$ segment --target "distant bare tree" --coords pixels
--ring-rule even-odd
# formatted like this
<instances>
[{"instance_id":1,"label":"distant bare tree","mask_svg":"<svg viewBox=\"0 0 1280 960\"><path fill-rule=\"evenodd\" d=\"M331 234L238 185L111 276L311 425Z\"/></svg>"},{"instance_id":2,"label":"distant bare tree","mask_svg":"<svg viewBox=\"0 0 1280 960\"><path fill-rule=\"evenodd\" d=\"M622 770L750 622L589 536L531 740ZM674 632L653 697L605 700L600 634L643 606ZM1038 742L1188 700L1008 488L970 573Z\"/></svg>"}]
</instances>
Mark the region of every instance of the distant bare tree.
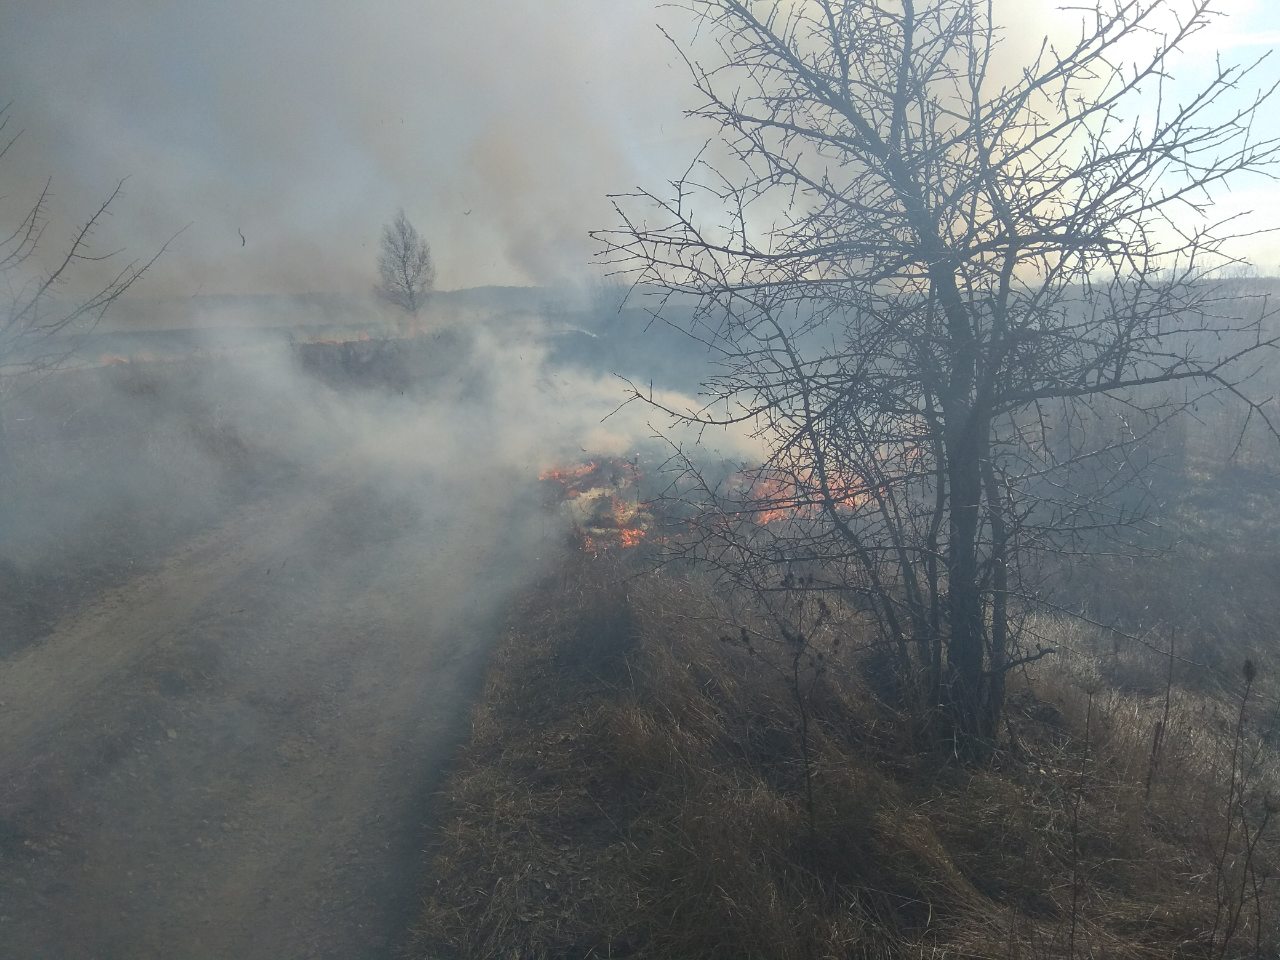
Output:
<instances>
[{"instance_id":1,"label":"distant bare tree","mask_svg":"<svg viewBox=\"0 0 1280 960\"><path fill-rule=\"evenodd\" d=\"M608 261L653 299L652 313L685 326L717 363L699 410L664 408L676 420L702 429L744 423L766 444L768 461L751 474L713 478L686 457L687 502L700 511L684 549L756 592L805 589L849 596L872 616L901 691L930 737L971 755L984 753L999 729L1007 671L1047 653L1025 629L1025 613L1043 599L1044 558L1082 556L1128 543L1143 513L1149 441L1186 407L1210 396L1237 403L1244 417L1275 433L1268 406L1245 387L1277 345L1265 305L1215 283L1241 234L1231 220L1213 218L1213 195L1239 174L1272 168L1278 148L1253 121L1271 92L1243 93L1254 65L1217 65L1206 84L1177 103L1168 88L1172 57L1216 15L1211 0L1101 0L1063 47L1046 42L1031 63L995 73L999 33L988 2L962 0L681 0L703 36L719 42L716 64L685 60L723 144L700 154L669 194L644 191L614 198L623 226L598 233Z\"/></svg>"},{"instance_id":2,"label":"distant bare tree","mask_svg":"<svg viewBox=\"0 0 1280 960\"><path fill-rule=\"evenodd\" d=\"M435 269L429 247L401 208L392 222L384 228L378 262L380 282L376 292L384 299L416 317L435 281Z\"/></svg>"}]
</instances>

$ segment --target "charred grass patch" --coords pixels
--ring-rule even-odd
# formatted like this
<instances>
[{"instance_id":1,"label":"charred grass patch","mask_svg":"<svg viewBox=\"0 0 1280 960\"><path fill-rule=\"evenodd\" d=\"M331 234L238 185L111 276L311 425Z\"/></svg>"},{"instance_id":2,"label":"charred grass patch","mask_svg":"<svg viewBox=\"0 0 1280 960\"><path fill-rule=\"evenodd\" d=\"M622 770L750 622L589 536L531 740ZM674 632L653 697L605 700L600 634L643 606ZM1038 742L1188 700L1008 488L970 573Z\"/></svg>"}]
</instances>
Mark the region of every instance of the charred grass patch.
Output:
<instances>
[{"instance_id":1,"label":"charred grass patch","mask_svg":"<svg viewBox=\"0 0 1280 960\"><path fill-rule=\"evenodd\" d=\"M802 759L800 713L784 672L725 634L742 625L765 627L696 581L624 568L616 559L580 557L525 595L513 611L473 719L472 737L446 790L443 826L430 853L432 882L411 955L426 958L572 958L1221 957L1277 955L1272 886L1278 860L1270 836L1270 705L1260 699L1240 712L1240 687L1220 697L1174 681L1158 655L1128 655L1119 684L1108 639L1097 632L1048 618L1035 626L1064 652L1011 677L1011 709L1006 735L990 762L976 767L910 748L909 721L874 691L874 654L854 615L833 618L841 638L809 692L809 778Z\"/></svg>"}]
</instances>

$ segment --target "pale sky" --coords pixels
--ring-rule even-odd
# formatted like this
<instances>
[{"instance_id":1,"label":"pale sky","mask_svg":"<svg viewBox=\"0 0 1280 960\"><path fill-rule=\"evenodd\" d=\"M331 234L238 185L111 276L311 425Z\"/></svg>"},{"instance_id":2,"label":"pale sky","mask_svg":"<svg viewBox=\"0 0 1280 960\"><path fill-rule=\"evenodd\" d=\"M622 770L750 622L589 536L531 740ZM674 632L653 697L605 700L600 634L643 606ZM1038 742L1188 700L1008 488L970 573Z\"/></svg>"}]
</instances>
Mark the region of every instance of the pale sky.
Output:
<instances>
[{"instance_id":1,"label":"pale sky","mask_svg":"<svg viewBox=\"0 0 1280 960\"><path fill-rule=\"evenodd\" d=\"M234 292L362 291L370 287L379 228L402 204L434 247L442 289L485 284L540 284L578 275L594 252L586 231L615 223L604 195L641 184L656 188L683 169L703 135L680 116L692 102L686 73L654 25L681 23L648 0L20 0L0 0L0 101L7 100L23 138L0 170L0 211L7 217L45 174L54 177L53 239L61 237L123 176L129 184L100 240L143 256L185 224L191 224L148 281L149 293L169 295ZM1247 58L1280 43L1280 2L1224 0L1232 16L1201 37L1178 70L1188 88L1221 50L1225 58ZM1015 43L1054 27L1051 0L1006 0ZM1280 206L1280 191L1256 179L1223 203L1270 212ZM1280 240L1254 244L1254 256L1265 273L1280 267ZM1280 102L1261 119L1280 129ZM1280 64L1263 71L1262 79L1280 77Z\"/></svg>"}]
</instances>

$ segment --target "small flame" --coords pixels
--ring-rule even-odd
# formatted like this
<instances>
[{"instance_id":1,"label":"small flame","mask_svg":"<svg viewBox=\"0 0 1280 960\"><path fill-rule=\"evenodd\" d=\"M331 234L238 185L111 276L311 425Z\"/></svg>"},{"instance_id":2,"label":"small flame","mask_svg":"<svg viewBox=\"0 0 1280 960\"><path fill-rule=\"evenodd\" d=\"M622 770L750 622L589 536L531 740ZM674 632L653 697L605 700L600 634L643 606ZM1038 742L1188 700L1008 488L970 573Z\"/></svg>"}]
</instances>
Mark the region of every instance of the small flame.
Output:
<instances>
[{"instance_id":1,"label":"small flame","mask_svg":"<svg viewBox=\"0 0 1280 960\"><path fill-rule=\"evenodd\" d=\"M788 478L766 475L754 477L743 476L738 502L742 513L759 525L768 525L795 519L812 519L819 515L823 508L817 480L802 484ZM853 511L863 506L871 495L866 486L846 478L829 477L827 487L834 505Z\"/></svg>"},{"instance_id":2,"label":"small flame","mask_svg":"<svg viewBox=\"0 0 1280 960\"><path fill-rule=\"evenodd\" d=\"M574 499L581 495L584 491L580 482L598 469L598 464L592 461L570 467L547 469L539 477L540 481L558 484L563 490L565 499Z\"/></svg>"}]
</instances>

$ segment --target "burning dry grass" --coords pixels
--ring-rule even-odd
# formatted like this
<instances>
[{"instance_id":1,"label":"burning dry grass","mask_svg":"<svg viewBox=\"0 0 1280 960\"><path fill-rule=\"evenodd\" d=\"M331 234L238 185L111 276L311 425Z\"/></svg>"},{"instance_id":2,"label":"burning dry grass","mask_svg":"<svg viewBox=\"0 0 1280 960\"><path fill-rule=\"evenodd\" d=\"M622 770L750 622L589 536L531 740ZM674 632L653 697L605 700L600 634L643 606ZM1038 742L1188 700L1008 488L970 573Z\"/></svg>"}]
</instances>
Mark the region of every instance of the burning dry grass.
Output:
<instances>
[{"instance_id":1,"label":"burning dry grass","mask_svg":"<svg viewBox=\"0 0 1280 960\"><path fill-rule=\"evenodd\" d=\"M558 508L568 522L582 551L596 556L622 549L640 547L649 536L655 519L640 495L641 473L637 462L613 457L602 457L577 464L548 470L540 475L547 506Z\"/></svg>"},{"instance_id":2,"label":"burning dry grass","mask_svg":"<svg viewBox=\"0 0 1280 960\"><path fill-rule=\"evenodd\" d=\"M1231 707L1175 686L1153 775L1152 729L1164 716L1164 665L1157 657L1125 664L1127 677L1143 676L1138 692L1112 684L1101 638L1054 621L1038 625L1068 651L1062 661L1040 663L1013 683L1011 736L989 766L976 770L907 751L904 721L864 683L866 649L843 643L810 699L813 814L809 819L794 697L780 675L750 651L722 639L726 624L745 621L692 583L652 574L623 579L620 559L581 557L515 609L475 717L472 741L451 784L416 951L423 957L589 958L1068 957L1273 956L1276 945L1266 881L1255 905L1251 883L1275 870L1267 841L1255 848L1250 874L1239 838L1223 842L1234 721ZM1266 773L1262 738L1250 735L1242 752L1253 758L1243 811L1256 832ZM1224 945L1224 917L1235 912L1232 942Z\"/></svg>"}]
</instances>

